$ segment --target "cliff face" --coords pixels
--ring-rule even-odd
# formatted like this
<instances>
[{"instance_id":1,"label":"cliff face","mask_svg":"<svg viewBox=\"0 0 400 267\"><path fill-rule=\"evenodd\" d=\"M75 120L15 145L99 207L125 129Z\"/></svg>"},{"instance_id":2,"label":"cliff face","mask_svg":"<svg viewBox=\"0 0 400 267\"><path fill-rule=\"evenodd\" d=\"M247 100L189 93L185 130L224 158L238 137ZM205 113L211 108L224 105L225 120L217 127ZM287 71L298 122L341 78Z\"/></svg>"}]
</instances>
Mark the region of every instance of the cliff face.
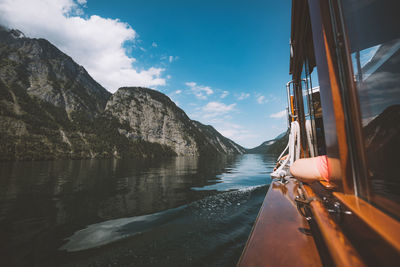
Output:
<instances>
[{"instance_id":1,"label":"cliff face","mask_svg":"<svg viewBox=\"0 0 400 267\"><path fill-rule=\"evenodd\" d=\"M12 88L16 91L19 89L24 91L28 95L44 101L63 109L68 113L75 111L80 111L91 117L95 116L103 111L106 103L111 94L94 80L90 76L83 67L78 65L68 56L63 53L46 40L25 38L21 32L15 30L9 31L0 29L0 78L3 87Z\"/></svg>"},{"instance_id":2,"label":"cliff face","mask_svg":"<svg viewBox=\"0 0 400 267\"><path fill-rule=\"evenodd\" d=\"M210 126L206 126L198 122L190 120L183 110L178 107L165 95L157 91L145 88L135 87L125 87L119 89L111 98L107 103L105 112L118 119L120 123L130 125L128 130L119 129L119 132L128 138L139 139L149 142L158 143L170 147L179 155L199 155L203 153L221 154L244 153L244 149L230 140L219 134L215 129Z\"/></svg>"},{"instance_id":3,"label":"cliff face","mask_svg":"<svg viewBox=\"0 0 400 267\"><path fill-rule=\"evenodd\" d=\"M137 139L141 139L145 141L158 143L166 145L172 148L179 155L196 155L198 150L196 142L190 132L193 131L193 126L184 112L180 109L166 96L156 91L144 88L131 87L133 88L120 88L111 98L107 103L105 112L118 119L120 123L129 125L129 129L125 130L121 129L119 131L128 138Z\"/></svg>"},{"instance_id":4,"label":"cliff face","mask_svg":"<svg viewBox=\"0 0 400 267\"><path fill-rule=\"evenodd\" d=\"M205 138L199 142L202 146L200 148L200 152L209 147L213 148L218 152L224 154L243 154L247 152L247 149L246 149L220 134L215 128L210 125L205 125L197 121L191 121L199 131L198 135Z\"/></svg>"},{"instance_id":5,"label":"cliff face","mask_svg":"<svg viewBox=\"0 0 400 267\"><path fill-rule=\"evenodd\" d=\"M121 88L113 96L89 76L85 69L44 39L35 39L25 38L23 34L15 29L10 31L0 27L0 160L32 159L83 158L116 157L141 157L243 153L244 149L230 140L223 137L215 130L205 130L209 127L193 121L166 96L159 92L144 88Z\"/></svg>"}]
</instances>

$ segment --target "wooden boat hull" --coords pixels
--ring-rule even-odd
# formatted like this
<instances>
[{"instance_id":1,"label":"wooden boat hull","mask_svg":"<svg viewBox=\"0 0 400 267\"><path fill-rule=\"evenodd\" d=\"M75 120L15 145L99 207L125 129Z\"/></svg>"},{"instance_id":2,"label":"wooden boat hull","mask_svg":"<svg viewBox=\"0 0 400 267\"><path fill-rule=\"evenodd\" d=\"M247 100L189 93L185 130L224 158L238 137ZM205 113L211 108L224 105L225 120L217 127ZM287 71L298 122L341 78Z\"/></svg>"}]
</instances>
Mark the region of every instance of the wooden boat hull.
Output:
<instances>
[{"instance_id":1,"label":"wooden boat hull","mask_svg":"<svg viewBox=\"0 0 400 267\"><path fill-rule=\"evenodd\" d=\"M289 179L287 184L283 184L277 181L273 181L268 191L250 236L237 266L322 266L323 264L308 222L298 211L294 200L298 193L299 184L297 180L293 179Z\"/></svg>"}]
</instances>

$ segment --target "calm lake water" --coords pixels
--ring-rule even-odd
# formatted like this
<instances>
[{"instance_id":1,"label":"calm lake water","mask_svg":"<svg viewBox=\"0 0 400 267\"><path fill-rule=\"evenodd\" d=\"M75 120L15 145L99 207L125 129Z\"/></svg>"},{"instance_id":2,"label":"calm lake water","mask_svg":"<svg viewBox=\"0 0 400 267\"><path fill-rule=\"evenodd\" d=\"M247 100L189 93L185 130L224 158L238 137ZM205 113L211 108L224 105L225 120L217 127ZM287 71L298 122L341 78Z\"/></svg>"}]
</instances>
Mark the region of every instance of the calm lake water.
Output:
<instances>
[{"instance_id":1,"label":"calm lake water","mask_svg":"<svg viewBox=\"0 0 400 267\"><path fill-rule=\"evenodd\" d=\"M234 266L239 258L263 200L270 182L269 174L274 166L275 157L251 154L218 159L208 159L179 157L163 161L105 160L85 160L42 162L0 163L0 266Z\"/></svg>"}]
</instances>

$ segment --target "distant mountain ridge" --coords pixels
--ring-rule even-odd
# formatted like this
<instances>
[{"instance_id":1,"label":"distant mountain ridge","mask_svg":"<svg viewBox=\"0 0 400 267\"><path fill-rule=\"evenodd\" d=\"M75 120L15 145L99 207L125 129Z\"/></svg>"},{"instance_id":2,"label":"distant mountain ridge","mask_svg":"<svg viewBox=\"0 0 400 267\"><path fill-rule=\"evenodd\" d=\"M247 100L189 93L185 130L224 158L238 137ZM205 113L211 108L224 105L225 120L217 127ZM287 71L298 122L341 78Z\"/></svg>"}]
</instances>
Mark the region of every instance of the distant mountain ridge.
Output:
<instances>
[{"instance_id":1,"label":"distant mountain ridge","mask_svg":"<svg viewBox=\"0 0 400 267\"><path fill-rule=\"evenodd\" d=\"M286 146L288 142L289 135L289 131L286 131L275 138L264 142L258 146L254 148L250 149L247 149L247 153L252 154L280 154Z\"/></svg>"},{"instance_id":2,"label":"distant mountain ridge","mask_svg":"<svg viewBox=\"0 0 400 267\"><path fill-rule=\"evenodd\" d=\"M146 88L134 87L122 87L115 94L110 93L94 80L83 67L79 65L45 39L36 39L26 38L19 30L10 30L0 27L0 135L0 160L26 160L72 158L140 157L151 157L181 155L212 155L241 154L247 152L244 148L218 133L214 128L189 119L183 110L178 107L165 95L157 91Z\"/></svg>"}]
</instances>

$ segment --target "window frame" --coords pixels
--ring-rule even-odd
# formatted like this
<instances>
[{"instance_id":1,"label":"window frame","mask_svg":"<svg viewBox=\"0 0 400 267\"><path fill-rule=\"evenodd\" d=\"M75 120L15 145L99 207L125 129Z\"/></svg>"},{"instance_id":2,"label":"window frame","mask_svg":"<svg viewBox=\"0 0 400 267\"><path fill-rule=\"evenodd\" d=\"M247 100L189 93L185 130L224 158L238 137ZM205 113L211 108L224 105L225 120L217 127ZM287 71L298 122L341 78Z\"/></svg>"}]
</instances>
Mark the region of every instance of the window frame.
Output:
<instances>
[{"instance_id":1,"label":"window frame","mask_svg":"<svg viewBox=\"0 0 400 267\"><path fill-rule=\"evenodd\" d=\"M339 150L341 162L343 185L343 192L333 192L333 197L343 206L343 210L348 210L352 212L352 216L345 218L340 224L341 228L348 234L362 256L374 260L373 253L374 246L365 244L362 240L374 239L379 246L381 253L374 255L384 262L392 262L400 253L400 222L389 214L383 209L374 205L370 202L372 198L369 179L366 168L367 164L360 105L354 76L349 43L342 9L340 1L324 0L308 0L310 7L310 16L313 21L312 7L319 16L325 15L319 22L326 31L326 55L328 62L331 55L333 69L329 71L329 79L337 79L340 101L334 99L335 89L331 85L333 111L344 114L343 120L336 120L339 149L344 143L346 147ZM364 224L364 231L355 229L358 223ZM335 101L341 102L341 106L334 104Z\"/></svg>"},{"instance_id":2,"label":"window frame","mask_svg":"<svg viewBox=\"0 0 400 267\"><path fill-rule=\"evenodd\" d=\"M364 135L363 130L361 109L358 92L357 84L353 77L355 77L351 55L350 42L345 20L343 8L340 1L336 1L328 0L330 7L332 26L334 33L334 39L336 47L336 54L337 58L341 91L344 102L344 109L345 115L349 118L346 129L347 129L348 142L352 171L355 189L355 195L367 201L370 205L375 206L379 209L393 216L399 216L400 212L394 213L388 209L384 209L379 205L373 204L376 198L371 189L371 181L367 172L366 166L368 166ZM400 207L398 203L393 203L394 206ZM389 201L389 199L379 196Z\"/></svg>"},{"instance_id":3,"label":"window frame","mask_svg":"<svg viewBox=\"0 0 400 267\"><path fill-rule=\"evenodd\" d=\"M291 48L294 52L291 57L290 70L294 80L299 76L300 66L303 62L304 50L300 50L306 40L298 37L299 27L296 23L302 19L311 21L313 54L318 70L318 76L328 160L334 158L340 160L340 172L337 176L340 184L335 188L328 188L316 182L310 185L302 185L308 199L316 197L317 201L311 201L312 212L318 226L322 233L328 233L323 236L332 256L338 251L349 257L355 256L354 252L346 249L340 242L335 241L330 231L333 229L347 238L349 243L366 263L370 264L374 263L389 264L397 261L400 254L400 244L397 238L390 239L391 233L395 232L396 238L400 233L400 222L361 198L369 195L369 182L366 170L366 157L359 101L353 77L353 69L341 9L337 0L306 0L304 1L293 1L292 12L292 23ZM303 11L301 4L308 6L309 17L303 15ZM370 220L364 215L369 213L374 215L374 219ZM331 210L330 204L334 205L338 210ZM326 224L323 220L330 220L333 224ZM302 25L307 24L303 22L297 24Z\"/></svg>"}]
</instances>

